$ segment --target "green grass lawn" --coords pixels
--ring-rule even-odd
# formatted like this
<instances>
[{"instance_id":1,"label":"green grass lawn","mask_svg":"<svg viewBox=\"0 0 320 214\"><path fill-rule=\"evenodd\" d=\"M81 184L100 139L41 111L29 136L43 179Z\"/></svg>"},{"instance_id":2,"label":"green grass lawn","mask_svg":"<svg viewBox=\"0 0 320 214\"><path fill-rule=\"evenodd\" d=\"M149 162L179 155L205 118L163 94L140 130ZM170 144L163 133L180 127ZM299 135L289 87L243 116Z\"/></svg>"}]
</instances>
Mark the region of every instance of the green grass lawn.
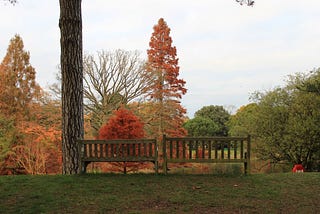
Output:
<instances>
[{"instance_id":1,"label":"green grass lawn","mask_svg":"<svg viewBox=\"0 0 320 214\"><path fill-rule=\"evenodd\" d=\"M95 174L68 176L59 175L53 176L0 176L0 213L315 213L320 211L319 199L320 195L320 173L302 173L298 174L286 173L278 174L255 174L247 176L239 175L166 175L137 174L129 175Z\"/></svg>"}]
</instances>

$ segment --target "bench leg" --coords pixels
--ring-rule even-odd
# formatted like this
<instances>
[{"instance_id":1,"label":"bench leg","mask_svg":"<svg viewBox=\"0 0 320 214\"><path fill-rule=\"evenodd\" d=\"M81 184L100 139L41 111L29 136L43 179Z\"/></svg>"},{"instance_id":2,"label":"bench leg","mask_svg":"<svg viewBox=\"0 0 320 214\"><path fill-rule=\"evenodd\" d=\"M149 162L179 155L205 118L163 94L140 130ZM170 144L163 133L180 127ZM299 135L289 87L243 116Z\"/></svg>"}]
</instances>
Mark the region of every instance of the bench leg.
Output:
<instances>
[{"instance_id":1,"label":"bench leg","mask_svg":"<svg viewBox=\"0 0 320 214\"><path fill-rule=\"evenodd\" d=\"M90 162L81 162L81 173L83 174L87 173L86 172L87 167Z\"/></svg>"},{"instance_id":2,"label":"bench leg","mask_svg":"<svg viewBox=\"0 0 320 214\"><path fill-rule=\"evenodd\" d=\"M246 176L248 172L248 168L246 160L244 163L244 173Z\"/></svg>"},{"instance_id":3,"label":"bench leg","mask_svg":"<svg viewBox=\"0 0 320 214\"><path fill-rule=\"evenodd\" d=\"M158 161L157 159L155 162L155 173L158 174L158 170L159 166Z\"/></svg>"}]
</instances>

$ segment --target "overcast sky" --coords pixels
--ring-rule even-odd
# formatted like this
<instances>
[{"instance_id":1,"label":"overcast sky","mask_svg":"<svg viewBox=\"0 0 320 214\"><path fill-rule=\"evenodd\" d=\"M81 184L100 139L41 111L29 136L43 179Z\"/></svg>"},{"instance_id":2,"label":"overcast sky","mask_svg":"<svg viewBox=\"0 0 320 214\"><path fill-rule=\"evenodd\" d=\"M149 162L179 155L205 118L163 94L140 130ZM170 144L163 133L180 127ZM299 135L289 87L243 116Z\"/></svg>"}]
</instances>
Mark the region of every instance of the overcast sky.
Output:
<instances>
[{"instance_id":1,"label":"overcast sky","mask_svg":"<svg viewBox=\"0 0 320 214\"><path fill-rule=\"evenodd\" d=\"M286 76L298 72L306 72L320 66L320 0L299 1L295 0L256 0L254 7L241 6L233 0L110 0L82 0L83 26L83 44L85 53L94 53L101 50L111 50L120 49L141 51L142 57L146 57L146 52L153 29L159 18L164 18L171 30L171 36L178 55L180 68L180 77L185 79L188 91L182 100L183 106L187 108L189 117L193 117L194 112L207 105L222 105L231 110L230 106L234 106L234 110L250 102L249 97L252 92L267 90L280 85L284 85ZM4 58L10 39L16 34L20 34L25 44L25 50L29 51L31 56L31 62L37 73L37 80L43 88L54 82L60 55L60 46L59 42L60 34L58 26L59 12L59 0L19 0L18 4L13 6L0 1L0 59Z\"/></svg>"}]
</instances>

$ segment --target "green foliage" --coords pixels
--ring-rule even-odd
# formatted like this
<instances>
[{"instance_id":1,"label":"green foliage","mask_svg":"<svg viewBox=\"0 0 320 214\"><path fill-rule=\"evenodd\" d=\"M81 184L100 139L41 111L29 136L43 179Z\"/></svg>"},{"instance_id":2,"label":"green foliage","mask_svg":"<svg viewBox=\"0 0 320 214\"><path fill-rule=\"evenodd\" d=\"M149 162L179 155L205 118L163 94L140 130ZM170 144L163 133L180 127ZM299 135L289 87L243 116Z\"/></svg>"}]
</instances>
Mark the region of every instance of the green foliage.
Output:
<instances>
[{"instance_id":1,"label":"green foliage","mask_svg":"<svg viewBox=\"0 0 320 214\"><path fill-rule=\"evenodd\" d=\"M232 135L238 135L251 134L254 144L254 148L259 158L266 160L270 160L274 163L284 162L288 162L292 164L301 163L309 170L320 170L320 164L319 162L320 158L320 98L318 88L320 88L320 79L319 70L306 74L297 74L290 76L285 87L279 87L269 91L261 92L257 92L252 95L252 100L256 102L239 108L236 114L232 116L228 124L230 129L229 133Z\"/></svg>"},{"instance_id":2,"label":"green foliage","mask_svg":"<svg viewBox=\"0 0 320 214\"><path fill-rule=\"evenodd\" d=\"M4 116L0 114L0 166L1 164L2 165L5 158L6 158L10 151L10 149L15 140L16 130L15 125L14 127L14 122L12 119L4 117Z\"/></svg>"},{"instance_id":3,"label":"green foliage","mask_svg":"<svg viewBox=\"0 0 320 214\"><path fill-rule=\"evenodd\" d=\"M291 76L291 82L295 84L299 90L313 93L320 94L320 67L319 69L312 71L309 74L305 75L301 74L297 74L297 76Z\"/></svg>"},{"instance_id":4,"label":"green foliage","mask_svg":"<svg viewBox=\"0 0 320 214\"><path fill-rule=\"evenodd\" d=\"M249 135L254 136L254 130L252 126L252 122L253 124L257 119L256 114L258 106L256 103L252 103L245 106L240 107L237 111L235 115L231 115L230 119L227 124L229 129L229 135L232 136L245 136Z\"/></svg>"},{"instance_id":5,"label":"green foliage","mask_svg":"<svg viewBox=\"0 0 320 214\"><path fill-rule=\"evenodd\" d=\"M309 170L318 170L320 166L318 160L320 160L319 152L320 148L320 96L316 93L311 93L301 89L303 82L312 82L314 77L298 74L290 78L286 87L276 89L262 93L260 92L254 94L253 99L258 103L251 115L253 119L247 118L247 121L243 127L247 127L255 136L258 142L257 149L260 158L265 159L271 159L274 163L285 161L292 163L301 163ZM233 124L241 124L241 117L238 117L237 123L233 122Z\"/></svg>"},{"instance_id":6,"label":"green foliage","mask_svg":"<svg viewBox=\"0 0 320 214\"><path fill-rule=\"evenodd\" d=\"M230 117L230 114L222 107L224 106L211 105L209 106L205 106L199 110L195 113L195 118L199 117L206 118L212 121L218 128L214 133L207 133L206 136L227 136L228 134L228 130L227 123Z\"/></svg>"},{"instance_id":7,"label":"green foliage","mask_svg":"<svg viewBox=\"0 0 320 214\"><path fill-rule=\"evenodd\" d=\"M188 131L188 135L190 136L197 137L201 137L199 136L205 137L216 136L219 132L219 126L211 120L209 118L201 117L196 117L194 118L189 120L184 124L184 128Z\"/></svg>"}]
</instances>

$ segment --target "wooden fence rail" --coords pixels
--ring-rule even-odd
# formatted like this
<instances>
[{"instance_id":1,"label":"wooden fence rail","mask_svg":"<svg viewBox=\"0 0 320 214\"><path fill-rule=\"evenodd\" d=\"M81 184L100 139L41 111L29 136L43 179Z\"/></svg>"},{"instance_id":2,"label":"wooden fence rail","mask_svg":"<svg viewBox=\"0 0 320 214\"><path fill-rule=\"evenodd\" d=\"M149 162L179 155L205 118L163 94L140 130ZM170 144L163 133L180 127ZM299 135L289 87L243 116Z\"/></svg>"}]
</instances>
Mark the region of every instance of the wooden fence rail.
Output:
<instances>
[{"instance_id":1,"label":"wooden fence rail","mask_svg":"<svg viewBox=\"0 0 320 214\"><path fill-rule=\"evenodd\" d=\"M163 166L164 172L166 175L168 167L168 163L235 163L244 163L244 169L245 175L250 169L250 136L246 137L213 137L179 138L170 138L163 135L163 152L164 162Z\"/></svg>"}]
</instances>

